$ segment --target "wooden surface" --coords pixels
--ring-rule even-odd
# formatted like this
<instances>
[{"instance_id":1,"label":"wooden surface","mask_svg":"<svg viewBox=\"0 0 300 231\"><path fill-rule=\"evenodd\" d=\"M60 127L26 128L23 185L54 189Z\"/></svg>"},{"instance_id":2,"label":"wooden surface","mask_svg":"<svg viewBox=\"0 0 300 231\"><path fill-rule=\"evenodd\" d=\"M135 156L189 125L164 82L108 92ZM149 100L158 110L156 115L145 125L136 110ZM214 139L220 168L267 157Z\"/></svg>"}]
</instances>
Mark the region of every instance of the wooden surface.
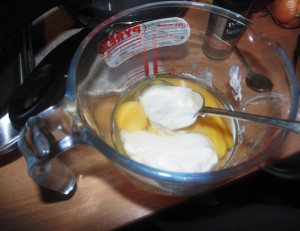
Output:
<instances>
[{"instance_id":1,"label":"wooden surface","mask_svg":"<svg viewBox=\"0 0 300 231\"><path fill-rule=\"evenodd\" d=\"M69 198L63 198L53 193L39 187L28 177L26 170L26 165L24 159L17 150L8 155L0 157L0 231L15 230L29 231L41 230L45 231L49 230L53 231L64 230L110 230L118 228L156 213L160 210L168 208L186 200L188 198L181 198L162 196L149 193L133 185L129 182L117 171L110 164L107 160L90 147L77 147L69 152L64 158L77 175L77 189L75 194ZM260 12L253 15L251 18L266 35L279 41L282 46L286 51L289 57L292 59L297 37L300 32L300 29L284 29L274 24L271 18ZM299 136L291 134L278 153L278 158L297 152L300 148Z\"/></svg>"}]
</instances>

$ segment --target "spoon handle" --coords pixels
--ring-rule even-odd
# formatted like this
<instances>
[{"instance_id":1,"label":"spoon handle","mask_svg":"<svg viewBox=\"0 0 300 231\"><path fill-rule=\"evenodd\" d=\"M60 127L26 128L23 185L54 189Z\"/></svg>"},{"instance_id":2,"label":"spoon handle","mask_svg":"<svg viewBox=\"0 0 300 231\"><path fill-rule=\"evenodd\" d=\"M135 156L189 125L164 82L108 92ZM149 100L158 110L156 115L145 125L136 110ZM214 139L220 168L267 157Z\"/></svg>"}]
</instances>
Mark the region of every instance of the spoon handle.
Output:
<instances>
[{"instance_id":1,"label":"spoon handle","mask_svg":"<svg viewBox=\"0 0 300 231\"><path fill-rule=\"evenodd\" d=\"M252 71L249 65L244 56L237 46L234 46L233 50L237 53L236 54L247 70L248 71L252 72Z\"/></svg>"},{"instance_id":2,"label":"spoon handle","mask_svg":"<svg viewBox=\"0 0 300 231\"><path fill-rule=\"evenodd\" d=\"M202 115L203 113L213 115L221 115L219 116L234 118L242 120L251 121L268 125L285 129L291 131L295 133L300 134L300 122L290 120L278 119L265 116L251 114L249 113L233 111L208 107L204 107L200 110L199 114Z\"/></svg>"}]
</instances>

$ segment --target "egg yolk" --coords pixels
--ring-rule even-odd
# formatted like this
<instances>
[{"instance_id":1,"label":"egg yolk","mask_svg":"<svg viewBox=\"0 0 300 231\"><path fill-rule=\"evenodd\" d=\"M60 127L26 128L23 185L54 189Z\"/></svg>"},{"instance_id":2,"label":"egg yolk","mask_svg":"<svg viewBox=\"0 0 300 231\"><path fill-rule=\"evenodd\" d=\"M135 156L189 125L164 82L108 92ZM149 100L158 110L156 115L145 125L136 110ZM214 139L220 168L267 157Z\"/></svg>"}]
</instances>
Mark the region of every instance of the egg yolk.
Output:
<instances>
[{"instance_id":1,"label":"egg yolk","mask_svg":"<svg viewBox=\"0 0 300 231\"><path fill-rule=\"evenodd\" d=\"M220 159L224 156L224 150L223 141L220 141L220 137L224 140L227 148L230 149L233 145L233 139L231 131L228 127L224 119L218 116L206 116L212 120L210 123L208 119L204 121L199 120L199 125L203 127L202 129L195 129L199 132L203 133L209 136L212 140L218 150L218 155ZM183 79L170 79L166 78L165 80L173 84L190 88L199 93L204 97L205 101L205 106L216 108L221 108L221 107L218 101L210 92L203 88L193 83L186 81ZM216 123L214 125L213 121Z\"/></svg>"},{"instance_id":2,"label":"egg yolk","mask_svg":"<svg viewBox=\"0 0 300 231\"><path fill-rule=\"evenodd\" d=\"M143 107L139 102L135 101L128 101L122 104L121 104L116 113L116 123L118 128L122 130L129 131L137 131L142 130L146 128L148 124L148 120L145 112Z\"/></svg>"},{"instance_id":3,"label":"egg yolk","mask_svg":"<svg viewBox=\"0 0 300 231\"><path fill-rule=\"evenodd\" d=\"M227 148L228 148L226 143L224 137L222 130L218 124L212 119L208 117L203 117L205 118L199 118L195 124L190 127L191 131L201 133L209 137L211 140L214 146L217 153L219 159L220 159L224 158L227 152Z\"/></svg>"}]
</instances>

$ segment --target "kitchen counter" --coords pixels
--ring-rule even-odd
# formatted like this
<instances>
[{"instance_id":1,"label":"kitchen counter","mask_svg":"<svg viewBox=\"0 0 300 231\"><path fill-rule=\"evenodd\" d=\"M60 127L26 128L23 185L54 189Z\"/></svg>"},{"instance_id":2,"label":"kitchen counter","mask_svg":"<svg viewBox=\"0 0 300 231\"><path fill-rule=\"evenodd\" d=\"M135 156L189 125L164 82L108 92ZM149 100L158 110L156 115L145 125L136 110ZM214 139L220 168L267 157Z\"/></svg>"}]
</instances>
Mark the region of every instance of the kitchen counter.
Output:
<instances>
[{"instance_id":1,"label":"kitchen counter","mask_svg":"<svg viewBox=\"0 0 300 231\"><path fill-rule=\"evenodd\" d=\"M37 185L28 177L25 159L24 159L17 149L11 153L0 157L0 226L2 231L15 230L29 231L41 230L45 231L72 230L86 230L90 231L95 230L111 230L119 228L155 214L163 210L184 202L189 199L182 197L171 197L158 195L147 192L135 186L131 183L121 174L100 154L95 149L85 146L78 146L69 151L63 157L64 160L77 175L77 189L75 193L69 197L64 197L46 189L41 188ZM292 60L298 34L300 33L300 29L284 29L275 24L270 16L266 15L261 11L250 16L254 23L258 25L259 29L268 36L278 41ZM274 158L282 158L292 154L300 150L300 142L295 141L299 139L298 135L290 134L285 142Z\"/></svg>"}]
</instances>

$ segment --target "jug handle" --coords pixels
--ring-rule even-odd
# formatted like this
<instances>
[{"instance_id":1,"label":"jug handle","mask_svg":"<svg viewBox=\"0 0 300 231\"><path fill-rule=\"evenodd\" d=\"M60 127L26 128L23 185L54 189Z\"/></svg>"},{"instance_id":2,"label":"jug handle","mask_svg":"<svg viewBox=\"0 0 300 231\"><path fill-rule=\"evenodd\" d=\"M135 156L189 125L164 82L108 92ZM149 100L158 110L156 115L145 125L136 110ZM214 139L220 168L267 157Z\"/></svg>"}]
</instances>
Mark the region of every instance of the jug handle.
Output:
<instances>
[{"instance_id":1,"label":"jug handle","mask_svg":"<svg viewBox=\"0 0 300 231\"><path fill-rule=\"evenodd\" d=\"M73 172L61 161L57 157L68 149L81 142L80 122L76 113L75 114L76 107L68 102L63 102L62 104L51 107L36 115L28 119L19 136L18 145L21 152L24 156L27 162L28 174L38 184L66 195L70 193L75 188L76 182Z\"/></svg>"}]
</instances>

